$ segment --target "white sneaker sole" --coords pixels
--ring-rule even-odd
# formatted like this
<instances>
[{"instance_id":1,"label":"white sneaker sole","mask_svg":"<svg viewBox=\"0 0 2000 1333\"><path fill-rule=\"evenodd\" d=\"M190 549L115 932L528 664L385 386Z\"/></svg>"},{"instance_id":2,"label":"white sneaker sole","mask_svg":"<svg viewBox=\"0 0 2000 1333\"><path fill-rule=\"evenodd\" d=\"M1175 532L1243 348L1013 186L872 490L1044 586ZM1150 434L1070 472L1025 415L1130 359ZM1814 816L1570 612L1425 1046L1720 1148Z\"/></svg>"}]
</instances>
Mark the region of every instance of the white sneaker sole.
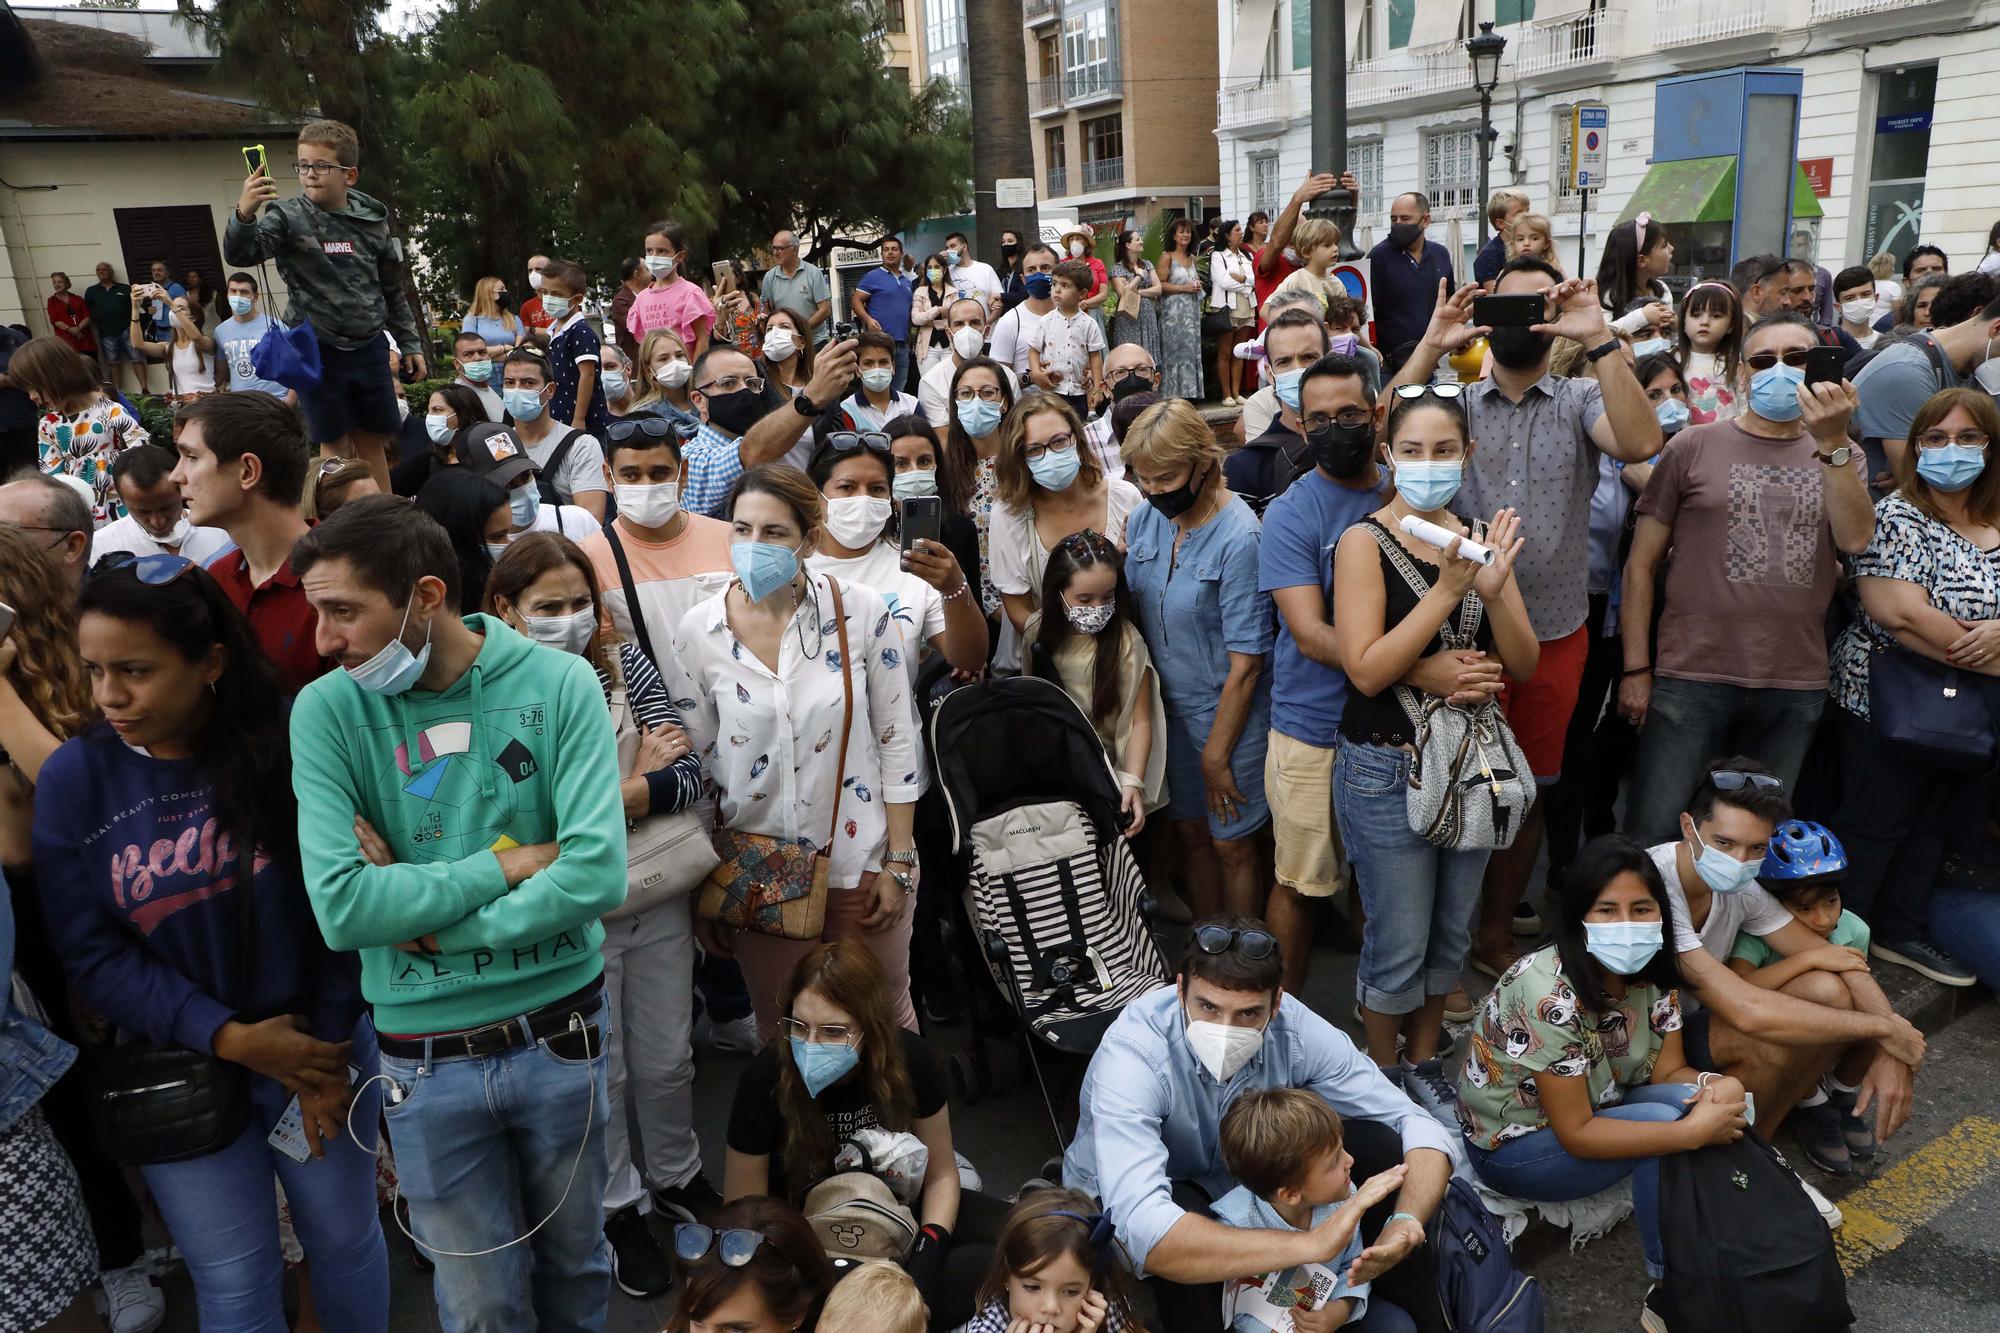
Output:
<instances>
[{"instance_id":1,"label":"white sneaker sole","mask_svg":"<svg viewBox=\"0 0 2000 1333\"><path fill-rule=\"evenodd\" d=\"M1976 984L1976 978L1968 975L1952 975L1943 973L1926 965L1917 958L1878 943L1871 943L1870 952L1872 956L1904 967L1940 984L1956 988L1968 988Z\"/></svg>"}]
</instances>

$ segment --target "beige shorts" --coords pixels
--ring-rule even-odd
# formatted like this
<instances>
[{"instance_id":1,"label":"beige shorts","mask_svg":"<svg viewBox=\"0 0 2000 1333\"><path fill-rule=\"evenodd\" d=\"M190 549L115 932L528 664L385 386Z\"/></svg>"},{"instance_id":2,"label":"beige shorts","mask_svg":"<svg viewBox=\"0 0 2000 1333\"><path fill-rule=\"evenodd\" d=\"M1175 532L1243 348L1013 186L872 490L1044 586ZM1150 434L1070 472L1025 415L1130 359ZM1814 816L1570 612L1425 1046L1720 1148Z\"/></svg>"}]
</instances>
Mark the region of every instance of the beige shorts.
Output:
<instances>
[{"instance_id":1,"label":"beige shorts","mask_svg":"<svg viewBox=\"0 0 2000 1333\"><path fill-rule=\"evenodd\" d=\"M1333 897L1346 887L1347 869L1335 826L1331 797L1335 749L1313 746L1274 729L1270 731L1265 768L1265 794L1273 816L1276 879L1304 897Z\"/></svg>"}]
</instances>

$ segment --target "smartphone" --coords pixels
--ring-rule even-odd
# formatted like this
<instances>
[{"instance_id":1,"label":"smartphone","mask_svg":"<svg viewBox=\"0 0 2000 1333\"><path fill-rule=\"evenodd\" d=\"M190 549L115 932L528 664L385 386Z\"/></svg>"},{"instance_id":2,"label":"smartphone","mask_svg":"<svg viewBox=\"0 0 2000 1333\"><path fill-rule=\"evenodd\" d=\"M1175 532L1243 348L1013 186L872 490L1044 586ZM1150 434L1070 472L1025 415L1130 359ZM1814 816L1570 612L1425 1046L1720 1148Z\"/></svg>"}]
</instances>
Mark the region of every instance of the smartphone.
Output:
<instances>
[{"instance_id":1,"label":"smartphone","mask_svg":"<svg viewBox=\"0 0 2000 1333\"><path fill-rule=\"evenodd\" d=\"M254 175L261 174L269 176L266 148L262 144L243 146L241 150L249 174Z\"/></svg>"},{"instance_id":2,"label":"smartphone","mask_svg":"<svg viewBox=\"0 0 2000 1333\"><path fill-rule=\"evenodd\" d=\"M1845 351L1842 347L1816 346L1808 350L1804 384L1811 385L1823 382L1837 384L1844 380Z\"/></svg>"},{"instance_id":3,"label":"smartphone","mask_svg":"<svg viewBox=\"0 0 2000 1333\"><path fill-rule=\"evenodd\" d=\"M0 602L0 638L5 638L10 631L16 617L16 612L14 608L4 602Z\"/></svg>"},{"instance_id":4,"label":"smartphone","mask_svg":"<svg viewBox=\"0 0 2000 1333\"><path fill-rule=\"evenodd\" d=\"M714 261L711 266L712 279L718 286L726 279L732 275L733 270L730 261Z\"/></svg>"},{"instance_id":5,"label":"smartphone","mask_svg":"<svg viewBox=\"0 0 2000 1333\"><path fill-rule=\"evenodd\" d=\"M900 500L899 534L902 553L910 553L918 540L941 541L942 499L937 496L914 496Z\"/></svg>"},{"instance_id":6,"label":"smartphone","mask_svg":"<svg viewBox=\"0 0 2000 1333\"><path fill-rule=\"evenodd\" d=\"M1474 297L1472 319L1474 325L1493 328L1514 327L1527 327L1544 322L1545 301L1541 293L1514 293Z\"/></svg>"}]
</instances>

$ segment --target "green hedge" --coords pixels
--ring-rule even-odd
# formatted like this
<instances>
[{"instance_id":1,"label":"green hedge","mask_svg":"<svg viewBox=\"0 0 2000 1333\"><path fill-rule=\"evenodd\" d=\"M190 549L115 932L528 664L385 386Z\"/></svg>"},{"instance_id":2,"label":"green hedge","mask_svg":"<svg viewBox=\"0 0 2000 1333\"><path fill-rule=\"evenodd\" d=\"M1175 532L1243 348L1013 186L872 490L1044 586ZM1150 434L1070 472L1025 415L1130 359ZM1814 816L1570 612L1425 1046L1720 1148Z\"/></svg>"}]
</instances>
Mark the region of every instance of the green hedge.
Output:
<instances>
[{"instance_id":1,"label":"green hedge","mask_svg":"<svg viewBox=\"0 0 2000 1333\"><path fill-rule=\"evenodd\" d=\"M171 448L174 407L163 396L141 395L132 398L151 440ZM400 387L413 415L421 417L427 410L429 398L436 390L454 382L451 376L431 378Z\"/></svg>"}]
</instances>

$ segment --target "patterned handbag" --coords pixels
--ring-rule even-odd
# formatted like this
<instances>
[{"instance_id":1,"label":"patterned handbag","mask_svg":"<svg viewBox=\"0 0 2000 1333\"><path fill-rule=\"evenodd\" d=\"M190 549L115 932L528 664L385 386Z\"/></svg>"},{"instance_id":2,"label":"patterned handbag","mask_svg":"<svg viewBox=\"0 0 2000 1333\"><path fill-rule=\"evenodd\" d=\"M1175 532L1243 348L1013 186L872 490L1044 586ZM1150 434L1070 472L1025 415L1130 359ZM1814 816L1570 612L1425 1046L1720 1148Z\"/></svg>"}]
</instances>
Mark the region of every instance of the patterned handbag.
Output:
<instances>
[{"instance_id":1,"label":"patterned handbag","mask_svg":"<svg viewBox=\"0 0 2000 1333\"><path fill-rule=\"evenodd\" d=\"M838 833L840 800L845 788L845 763L853 717L853 672L840 583L829 577L840 654L845 705L836 778L836 797L827 843L819 848L808 838L791 839L736 831L718 822L713 841L720 863L704 881L695 907L699 917L738 929L794 940L817 939L823 932L833 840Z\"/></svg>"}]
</instances>

